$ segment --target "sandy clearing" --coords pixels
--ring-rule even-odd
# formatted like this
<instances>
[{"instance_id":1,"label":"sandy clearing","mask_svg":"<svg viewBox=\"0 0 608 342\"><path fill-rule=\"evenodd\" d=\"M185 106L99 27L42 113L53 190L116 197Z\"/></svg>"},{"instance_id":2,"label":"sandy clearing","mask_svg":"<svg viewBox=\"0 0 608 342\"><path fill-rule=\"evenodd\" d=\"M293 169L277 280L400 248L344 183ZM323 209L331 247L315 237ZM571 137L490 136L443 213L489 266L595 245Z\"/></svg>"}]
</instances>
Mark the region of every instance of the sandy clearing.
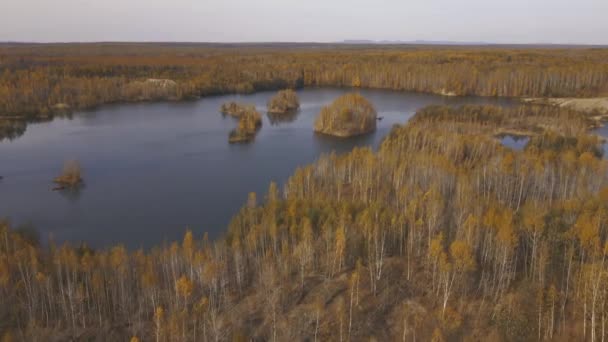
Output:
<instances>
[{"instance_id":1,"label":"sandy clearing","mask_svg":"<svg viewBox=\"0 0 608 342\"><path fill-rule=\"evenodd\" d=\"M527 98L522 100L527 103L538 104L545 104L557 106L570 108L578 111L587 112L599 111L602 114L608 114L608 97L601 98Z\"/></svg>"}]
</instances>

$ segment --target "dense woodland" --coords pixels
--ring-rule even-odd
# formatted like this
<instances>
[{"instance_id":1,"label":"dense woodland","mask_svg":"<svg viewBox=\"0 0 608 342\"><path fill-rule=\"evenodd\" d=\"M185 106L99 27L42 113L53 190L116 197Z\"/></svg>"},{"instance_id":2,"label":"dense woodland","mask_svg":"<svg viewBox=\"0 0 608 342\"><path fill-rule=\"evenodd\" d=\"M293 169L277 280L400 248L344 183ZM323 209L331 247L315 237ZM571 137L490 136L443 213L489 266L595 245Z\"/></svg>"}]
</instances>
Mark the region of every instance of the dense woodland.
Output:
<instances>
[{"instance_id":1,"label":"dense woodland","mask_svg":"<svg viewBox=\"0 0 608 342\"><path fill-rule=\"evenodd\" d=\"M420 110L407 125L394 127L377 152L363 147L344 155L327 154L313 164L297 170L285 185L270 184L267 195L252 194L229 226L225 237L214 242L186 230L183 241L147 250L130 251L121 246L101 250L50 243L45 247L30 233L0 221L0 339L31 341L78 340L205 341L300 341L428 341L607 341L608 333L608 164L602 157L601 141L587 132L597 124L592 115L556 107L431 106ZM319 86L371 87L455 95L563 97L608 96L608 49L533 49L482 47L262 46L130 44L0 45L0 137L14 138L26 131L26 120L42 120L107 103L136 101L185 100L208 95ZM531 137L523 152L502 146L497 137L507 133ZM256 132L261 116L240 115L237 131Z\"/></svg>"},{"instance_id":2,"label":"dense woodland","mask_svg":"<svg viewBox=\"0 0 608 342\"><path fill-rule=\"evenodd\" d=\"M216 94L238 93L308 86L347 86L392 89L456 95L565 97L608 96L608 50L596 48L574 48L566 49L499 47L437 47L407 46L385 47L366 46L246 45L148 44L57 44L51 45L5 44L0 47L0 132L9 131L8 138L20 132L20 126L11 122L20 119L44 119L73 110L93 107L105 103L136 101L181 100Z\"/></svg>"},{"instance_id":3,"label":"dense woodland","mask_svg":"<svg viewBox=\"0 0 608 342\"><path fill-rule=\"evenodd\" d=\"M327 154L313 164L297 170L283 188L271 183L266 195L251 194L242 210L233 219L224 238L214 242L186 231L183 241L149 250L128 251L122 245L103 250L65 245L42 248L28 233L12 229L9 223L0 223L0 330L5 338L33 341L75 339L166 341L363 341L458 341L605 341L608 336L608 163L601 159L600 139L586 133L592 122L585 114L549 107L518 107L466 106L457 108L434 106L420 110L408 124L394 127L377 152L362 147L344 155ZM511 130L531 132L530 144L521 152L502 146L494 135Z\"/></svg>"},{"instance_id":4,"label":"dense woodland","mask_svg":"<svg viewBox=\"0 0 608 342\"><path fill-rule=\"evenodd\" d=\"M300 105L298 96L297 96L296 92L291 89L287 89L285 90L281 90L274 96L270 99L267 105L268 109L268 113L273 114L288 114L299 109Z\"/></svg>"},{"instance_id":5,"label":"dense woodland","mask_svg":"<svg viewBox=\"0 0 608 342\"><path fill-rule=\"evenodd\" d=\"M314 123L314 131L320 133L341 137L349 137L369 133L376 130L377 113L372 103L358 93L347 93L334 100L330 105L324 106L321 110Z\"/></svg>"}]
</instances>

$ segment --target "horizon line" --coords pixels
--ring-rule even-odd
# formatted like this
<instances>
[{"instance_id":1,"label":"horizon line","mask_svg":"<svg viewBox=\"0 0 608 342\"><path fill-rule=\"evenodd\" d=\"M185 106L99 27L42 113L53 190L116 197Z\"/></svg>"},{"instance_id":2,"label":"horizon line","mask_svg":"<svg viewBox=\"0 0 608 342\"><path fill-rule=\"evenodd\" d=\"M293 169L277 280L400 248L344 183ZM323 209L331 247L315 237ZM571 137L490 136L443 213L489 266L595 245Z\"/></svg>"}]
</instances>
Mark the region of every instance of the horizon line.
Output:
<instances>
[{"instance_id":1,"label":"horizon line","mask_svg":"<svg viewBox=\"0 0 608 342\"><path fill-rule=\"evenodd\" d=\"M338 41L245 41L182 41L176 40L172 41L160 40L120 40L78 41L31 41L9 40L0 40L0 44L16 44L25 45L30 44L34 45L89 44L203 44L226 45L253 45L268 44L319 45L330 45L334 44L343 45L418 45L483 46L577 46L600 47L608 47L608 43L604 44L598 43L535 42L534 43L508 42L465 41L455 40L388 40L349 39Z\"/></svg>"}]
</instances>

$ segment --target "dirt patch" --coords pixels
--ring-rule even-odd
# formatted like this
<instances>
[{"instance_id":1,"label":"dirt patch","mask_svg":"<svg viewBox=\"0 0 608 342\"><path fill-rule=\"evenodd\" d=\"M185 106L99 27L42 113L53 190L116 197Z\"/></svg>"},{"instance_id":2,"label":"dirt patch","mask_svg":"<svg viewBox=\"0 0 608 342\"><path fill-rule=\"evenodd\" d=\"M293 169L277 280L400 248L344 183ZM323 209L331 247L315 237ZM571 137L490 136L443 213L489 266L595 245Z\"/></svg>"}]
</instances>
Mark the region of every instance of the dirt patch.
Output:
<instances>
[{"instance_id":1,"label":"dirt patch","mask_svg":"<svg viewBox=\"0 0 608 342\"><path fill-rule=\"evenodd\" d=\"M524 102L534 104L542 104L570 108L574 110L585 112L598 112L604 114L608 114L608 97L604 97L602 98L529 98L523 99Z\"/></svg>"}]
</instances>

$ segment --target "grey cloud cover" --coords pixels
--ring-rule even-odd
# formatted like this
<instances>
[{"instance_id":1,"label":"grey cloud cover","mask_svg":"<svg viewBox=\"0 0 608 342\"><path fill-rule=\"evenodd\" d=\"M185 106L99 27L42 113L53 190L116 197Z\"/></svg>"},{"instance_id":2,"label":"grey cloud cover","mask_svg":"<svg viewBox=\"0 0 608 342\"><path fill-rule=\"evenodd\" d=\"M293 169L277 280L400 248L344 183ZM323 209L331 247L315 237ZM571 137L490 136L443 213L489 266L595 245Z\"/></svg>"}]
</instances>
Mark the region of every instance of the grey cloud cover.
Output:
<instances>
[{"instance_id":1,"label":"grey cloud cover","mask_svg":"<svg viewBox=\"0 0 608 342\"><path fill-rule=\"evenodd\" d=\"M329 42L347 39L480 41L502 43L561 43L608 44L608 0L519 0L501 1L479 0L428 0L424 1L396 0L363 1L359 0L197 0L94 0L0 0L0 41L192 41L225 42L280 41L310 41Z\"/></svg>"}]
</instances>

